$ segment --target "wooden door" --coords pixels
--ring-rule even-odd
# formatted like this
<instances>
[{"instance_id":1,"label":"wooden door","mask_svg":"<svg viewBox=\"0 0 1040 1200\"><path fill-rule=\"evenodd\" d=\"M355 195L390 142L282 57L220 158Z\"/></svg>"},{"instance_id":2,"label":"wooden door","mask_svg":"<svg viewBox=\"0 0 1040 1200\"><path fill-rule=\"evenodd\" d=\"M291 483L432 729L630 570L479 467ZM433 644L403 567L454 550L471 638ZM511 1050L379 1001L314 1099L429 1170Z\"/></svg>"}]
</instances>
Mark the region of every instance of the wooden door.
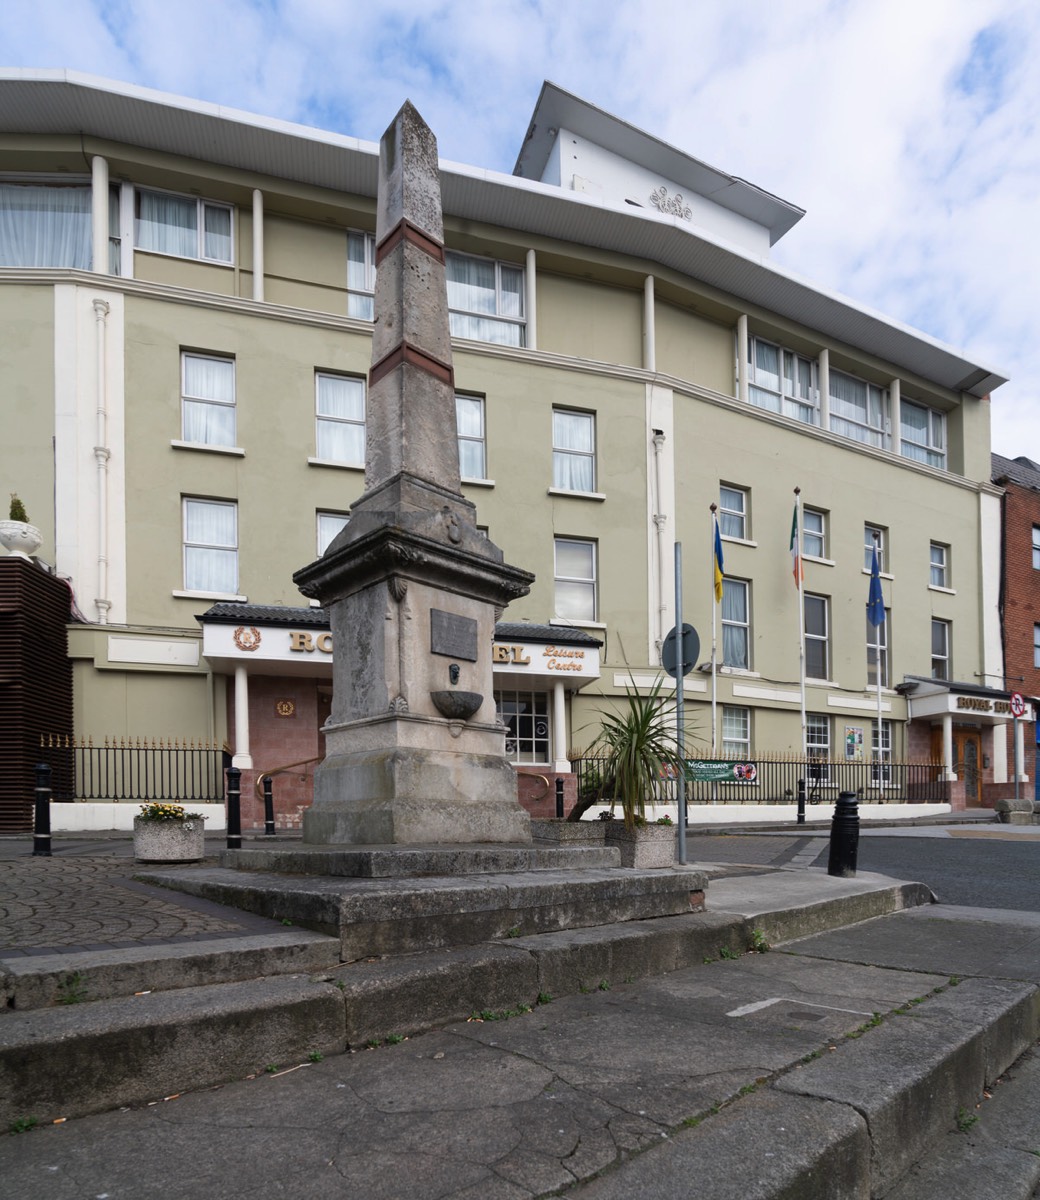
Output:
<instances>
[{"instance_id":1,"label":"wooden door","mask_svg":"<svg viewBox=\"0 0 1040 1200\"><path fill-rule=\"evenodd\" d=\"M965 782L965 800L968 805L976 806L980 805L982 792L981 781L982 768L981 737L979 730L953 729L955 769L957 776Z\"/></svg>"}]
</instances>

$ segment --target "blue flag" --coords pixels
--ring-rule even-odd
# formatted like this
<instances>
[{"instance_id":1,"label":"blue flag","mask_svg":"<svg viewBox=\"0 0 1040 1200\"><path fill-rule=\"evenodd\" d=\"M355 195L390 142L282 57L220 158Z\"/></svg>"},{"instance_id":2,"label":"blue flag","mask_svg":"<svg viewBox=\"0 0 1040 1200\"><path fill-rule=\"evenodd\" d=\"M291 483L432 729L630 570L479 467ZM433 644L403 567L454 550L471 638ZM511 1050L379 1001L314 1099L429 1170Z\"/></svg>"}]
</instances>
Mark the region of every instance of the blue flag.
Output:
<instances>
[{"instance_id":1,"label":"blue flag","mask_svg":"<svg viewBox=\"0 0 1040 1200\"><path fill-rule=\"evenodd\" d=\"M884 600L879 573L879 566L877 545L875 541L873 550L869 589L866 610L867 620L876 628L885 622L885 611Z\"/></svg>"}]
</instances>

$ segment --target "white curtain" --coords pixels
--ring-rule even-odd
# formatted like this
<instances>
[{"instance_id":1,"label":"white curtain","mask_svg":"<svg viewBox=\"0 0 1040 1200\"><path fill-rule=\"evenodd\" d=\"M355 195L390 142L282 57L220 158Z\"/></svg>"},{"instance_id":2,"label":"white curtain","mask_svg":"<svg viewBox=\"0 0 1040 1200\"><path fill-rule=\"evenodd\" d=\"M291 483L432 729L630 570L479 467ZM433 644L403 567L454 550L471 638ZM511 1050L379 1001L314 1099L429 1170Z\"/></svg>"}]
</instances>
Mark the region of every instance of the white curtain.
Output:
<instances>
[{"instance_id":1,"label":"white curtain","mask_svg":"<svg viewBox=\"0 0 1040 1200\"><path fill-rule=\"evenodd\" d=\"M91 266L91 191L89 187L55 187L0 183L0 266L59 267L89 270Z\"/></svg>"},{"instance_id":2,"label":"white curtain","mask_svg":"<svg viewBox=\"0 0 1040 1200\"><path fill-rule=\"evenodd\" d=\"M460 473L464 478L485 479L483 402L479 398L456 396L456 411L460 469Z\"/></svg>"},{"instance_id":3,"label":"white curtain","mask_svg":"<svg viewBox=\"0 0 1040 1200\"><path fill-rule=\"evenodd\" d=\"M553 477L554 486L561 489L586 492L594 492L594 429L593 418L587 414L553 411Z\"/></svg>"},{"instance_id":4,"label":"white curtain","mask_svg":"<svg viewBox=\"0 0 1040 1200\"><path fill-rule=\"evenodd\" d=\"M723 580L722 613L723 661L724 665L746 669L748 665L747 610L747 596L746 585L741 581Z\"/></svg>"},{"instance_id":5,"label":"white curtain","mask_svg":"<svg viewBox=\"0 0 1040 1200\"><path fill-rule=\"evenodd\" d=\"M197 444L234 446L236 438L236 421L234 363L231 361L184 355L183 440Z\"/></svg>"},{"instance_id":6,"label":"white curtain","mask_svg":"<svg viewBox=\"0 0 1040 1200\"><path fill-rule=\"evenodd\" d=\"M362 380L330 375L318 374L317 379L317 423L316 430L317 456L327 461L358 465L365 462L365 385Z\"/></svg>"},{"instance_id":7,"label":"white curtain","mask_svg":"<svg viewBox=\"0 0 1040 1200\"><path fill-rule=\"evenodd\" d=\"M185 590L214 593L233 594L237 593L237 512L234 504L206 501L186 500L184 505L185 551Z\"/></svg>"},{"instance_id":8,"label":"white curtain","mask_svg":"<svg viewBox=\"0 0 1040 1200\"><path fill-rule=\"evenodd\" d=\"M136 236L136 244L139 248L183 257L198 258L198 235L197 231L198 205L196 200L140 190L137 194L138 214Z\"/></svg>"},{"instance_id":9,"label":"white curtain","mask_svg":"<svg viewBox=\"0 0 1040 1200\"><path fill-rule=\"evenodd\" d=\"M231 213L229 209L219 206L204 204L203 208L204 236L204 257L211 260L230 263L232 258L231 249Z\"/></svg>"},{"instance_id":10,"label":"white curtain","mask_svg":"<svg viewBox=\"0 0 1040 1200\"><path fill-rule=\"evenodd\" d=\"M595 602L595 549L592 543L558 540L555 544L555 615L563 618L592 621L596 619Z\"/></svg>"}]
</instances>

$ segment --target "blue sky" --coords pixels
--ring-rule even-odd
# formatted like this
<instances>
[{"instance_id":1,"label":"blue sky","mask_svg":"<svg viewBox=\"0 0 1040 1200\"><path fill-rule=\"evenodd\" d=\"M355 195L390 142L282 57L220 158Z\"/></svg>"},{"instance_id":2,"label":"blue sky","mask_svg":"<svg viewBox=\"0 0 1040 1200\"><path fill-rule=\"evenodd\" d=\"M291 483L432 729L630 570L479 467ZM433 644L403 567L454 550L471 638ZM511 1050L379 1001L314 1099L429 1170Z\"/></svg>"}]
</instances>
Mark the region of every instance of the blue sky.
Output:
<instances>
[{"instance_id":1,"label":"blue sky","mask_svg":"<svg viewBox=\"0 0 1040 1200\"><path fill-rule=\"evenodd\" d=\"M1040 460L1040 130L1040 5L1025 0L686 0L371 0L8 0L0 9L0 57L3 66L72 68L376 141L405 97L411 99L437 134L443 158L511 172L542 81L547 78L666 141L808 210L772 254L782 265L945 341L1012 377L993 397L993 449Z\"/></svg>"}]
</instances>

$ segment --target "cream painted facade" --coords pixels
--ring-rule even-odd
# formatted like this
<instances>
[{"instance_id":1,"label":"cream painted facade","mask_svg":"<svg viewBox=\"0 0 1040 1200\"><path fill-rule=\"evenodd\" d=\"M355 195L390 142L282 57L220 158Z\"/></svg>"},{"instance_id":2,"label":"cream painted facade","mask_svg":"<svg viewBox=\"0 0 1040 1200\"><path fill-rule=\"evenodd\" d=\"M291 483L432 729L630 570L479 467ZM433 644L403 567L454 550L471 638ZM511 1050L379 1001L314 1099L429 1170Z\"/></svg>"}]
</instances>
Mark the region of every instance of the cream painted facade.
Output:
<instances>
[{"instance_id":1,"label":"cream painted facade","mask_svg":"<svg viewBox=\"0 0 1040 1200\"><path fill-rule=\"evenodd\" d=\"M999 492L990 485L989 394L1004 378L953 350L808 285L769 263L768 249L802 214L796 207L722 174L546 84L514 176L444 165L446 249L463 263L454 358L457 393L482 401L484 471L463 486L507 560L537 574L531 595L509 608L504 620L585 632L600 642L597 673L564 690L541 681L552 738L526 762L558 771L593 737L600 703L658 675L661 639L674 622L673 543L684 546L684 619L697 627L706 664L716 627L718 670L696 670L685 681L695 741L718 749L739 756L802 750L799 605L788 552L795 487L817 526L804 529L805 593L824 601L826 677L806 682L806 712L836 758L848 726L869 727L878 707L867 665L865 527L883 535L888 675L880 700L890 752L901 759L921 747L910 739L903 679L933 675L936 621L947 631L947 680L1002 683L998 606ZM226 737L244 764L266 769L264 745L241 748L243 673L277 677L277 668L206 654L199 618L215 604L303 607L291 573L318 555L318 513L345 516L364 485L363 465L321 452L322 423L351 421L316 409L318 376L363 391L371 356L371 322L357 312L367 289L348 286L348 235L373 233L377 147L344 137L63 72L0 73L0 188L86 189L92 234L88 266L33 262L21 243L0 247L0 381L7 406L0 467L46 538L39 557L70 581L83 622L71 628L78 735ZM208 444L186 435L185 357L219 366L232 385L233 433ZM235 560L226 587L199 586L186 561L185 500L234 511L233 543L207 547ZM745 616L727 622L740 664L725 662L723 613L712 597L711 508L737 496L744 508L723 538L726 578L746 596ZM780 396L770 412L763 363L777 353L805 394ZM558 445L554 476L554 414L575 414L588 446ZM589 566L577 579L558 564L569 549ZM473 284L464 264L494 280L491 290ZM178 240L193 209L198 242ZM593 464L579 489L560 477ZM946 557L936 584L935 547Z\"/></svg>"}]
</instances>

